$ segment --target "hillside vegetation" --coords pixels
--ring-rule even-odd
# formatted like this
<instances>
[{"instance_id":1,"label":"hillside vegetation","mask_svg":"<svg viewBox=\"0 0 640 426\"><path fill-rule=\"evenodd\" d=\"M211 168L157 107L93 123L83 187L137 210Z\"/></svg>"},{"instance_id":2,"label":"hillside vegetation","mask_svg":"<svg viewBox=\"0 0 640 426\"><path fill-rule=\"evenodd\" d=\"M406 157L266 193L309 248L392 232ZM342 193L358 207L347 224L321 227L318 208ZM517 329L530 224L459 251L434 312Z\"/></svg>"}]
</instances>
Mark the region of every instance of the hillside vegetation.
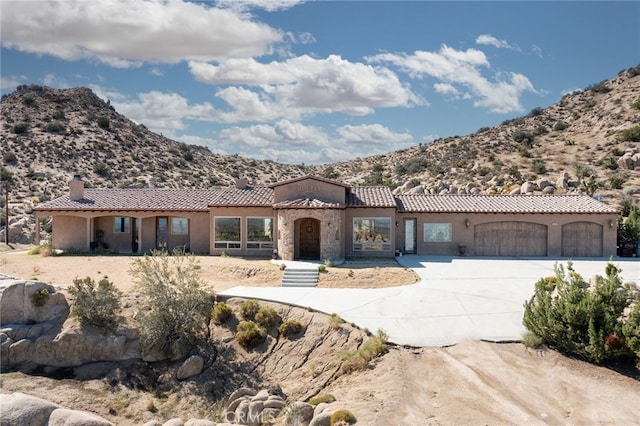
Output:
<instances>
[{"instance_id":1,"label":"hillside vegetation","mask_svg":"<svg viewBox=\"0 0 640 426\"><path fill-rule=\"evenodd\" d=\"M496 127L479 129L476 133L464 136L452 136L391 153L320 166L293 165L212 153L208 148L174 141L150 131L142 124L136 124L116 111L86 87L59 90L41 86L21 86L1 99L0 165L13 175L10 197L11 223L29 216L35 204L60 196L67 192L67 182L73 174L80 172L88 187L142 188L205 188L231 185L234 178L242 174L255 184L266 184L306 174L315 174L353 184L388 185L400 192L461 193L515 193L527 181L533 182L532 191L542 191L547 185L540 185L542 178L553 184L545 192L582 191L601 196L605 202L619 207L624 200L638 199L640 191L640 65L621 72L614 78L565 96L557 103L547 108L536 108L524 117L508 120Z\"/></svg>"}]
</instances>

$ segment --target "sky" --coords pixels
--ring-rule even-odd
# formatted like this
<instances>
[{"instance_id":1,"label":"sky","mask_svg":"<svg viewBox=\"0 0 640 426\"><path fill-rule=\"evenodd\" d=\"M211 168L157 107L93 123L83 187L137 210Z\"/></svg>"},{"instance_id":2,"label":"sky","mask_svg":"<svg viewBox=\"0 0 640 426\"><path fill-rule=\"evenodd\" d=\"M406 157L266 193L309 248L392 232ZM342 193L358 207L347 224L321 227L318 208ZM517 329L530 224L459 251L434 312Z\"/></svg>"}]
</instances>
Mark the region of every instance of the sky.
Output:
<instances>
[{"instance_id":1,"label":"sky","mask_svg":"<svg viewBox=\"0 0 640 426\"><path fill-rule=\"evenodd\" d=\"M174 0L0 0L0 85L2 94L13 92L18 85L37 84L55 88L88 87L126 117L172 139L209 148L212 152L296 164L330 163L395 151L445 137L466 135L558 102L564 95L615 76L619 71L640 64L640 1L615 2L497 1L300 1L296 0L196 1Z\"/></svg>"}]
</instances>

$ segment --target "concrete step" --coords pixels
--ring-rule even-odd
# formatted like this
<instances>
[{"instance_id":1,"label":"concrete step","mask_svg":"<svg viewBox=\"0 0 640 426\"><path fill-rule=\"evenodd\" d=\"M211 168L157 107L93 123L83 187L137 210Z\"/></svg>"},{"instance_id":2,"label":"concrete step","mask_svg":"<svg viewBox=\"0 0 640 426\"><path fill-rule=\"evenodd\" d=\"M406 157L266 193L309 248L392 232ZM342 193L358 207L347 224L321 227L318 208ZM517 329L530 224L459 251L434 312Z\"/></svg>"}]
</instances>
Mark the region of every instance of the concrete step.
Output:
<instances>
[{"instance_id":1,"label":"concrete step","mask_svg":"<svg viewBox=\"0 0 640 426\"><path fill-rule=\"evenodd\" d=\"M317 284L319 276L319 273L317 269L291 269L287 268L289 269L285 269L281 285L284 286L302 286L315 287Z\"/></svg>"}]
</instances>

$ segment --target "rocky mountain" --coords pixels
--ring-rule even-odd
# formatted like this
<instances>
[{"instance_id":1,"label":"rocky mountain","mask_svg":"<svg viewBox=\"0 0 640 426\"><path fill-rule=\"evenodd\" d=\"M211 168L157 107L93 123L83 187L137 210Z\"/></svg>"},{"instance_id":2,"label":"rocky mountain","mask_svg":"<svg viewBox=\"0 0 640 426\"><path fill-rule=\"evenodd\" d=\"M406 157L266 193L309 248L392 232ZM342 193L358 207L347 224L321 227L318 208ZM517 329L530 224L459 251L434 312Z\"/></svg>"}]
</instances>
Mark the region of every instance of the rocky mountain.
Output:
<instances>
[{"instance_id":1,"label":"rocky mountain","mask_svg":"<svg viewBox=\"0 0 640 426\"><path fill-rule=\"evenodd\" d=\"M526 116L505 121L499 126L482 128L472 135L448 137L392 153L319 166L292 165L212 153L205 147L184 144L149 131L144 125L132 122L86 88L57 90L41 86L21 86L14 92L2 97L0 135L1 165L13 175L9 202L11 221L22 220L26 223L34 204L65 194L70 176L79 172L89 187L181 187L202 188L230 185L235 177L242 174L258 185L312 173L354 184L382 184L394 187L398 192L463 193L501 193L582 191L601 196L605 202L619 206L626 200L638 200L640 192L640 65L619 72L617 76L565 96L557 103L547 108L535 108Z\"/></svg>"}]
</instances>

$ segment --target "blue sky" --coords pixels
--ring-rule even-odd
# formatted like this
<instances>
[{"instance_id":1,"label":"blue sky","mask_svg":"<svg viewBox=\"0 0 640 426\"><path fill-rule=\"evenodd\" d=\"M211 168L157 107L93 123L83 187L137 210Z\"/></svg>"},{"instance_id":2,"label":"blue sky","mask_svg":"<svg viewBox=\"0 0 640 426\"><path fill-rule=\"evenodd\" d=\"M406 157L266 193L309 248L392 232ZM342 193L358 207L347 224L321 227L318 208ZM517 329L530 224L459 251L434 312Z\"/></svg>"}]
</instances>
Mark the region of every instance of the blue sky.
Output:
<instances>
[{"instance_id":1,"label":"blue sky","mask_svg":"<svg viewBox=\"0 0 640 426\"><path fill-rule=\"evenodd\" d=\"M346 2L266 0L204 2L132 0L66 0L60 1L0 0L1 52L1 93L10 93L19 84L41 84L57 88L85 86L111 102L117 111L157 132L187 143L207 146L212 152L294 163L327 163L394 151L442 137L464 135L557 102L565 94L615 76L618 71L640 64L640 2L512 2L350 1Z\"/></svg>"}]
</instances>

